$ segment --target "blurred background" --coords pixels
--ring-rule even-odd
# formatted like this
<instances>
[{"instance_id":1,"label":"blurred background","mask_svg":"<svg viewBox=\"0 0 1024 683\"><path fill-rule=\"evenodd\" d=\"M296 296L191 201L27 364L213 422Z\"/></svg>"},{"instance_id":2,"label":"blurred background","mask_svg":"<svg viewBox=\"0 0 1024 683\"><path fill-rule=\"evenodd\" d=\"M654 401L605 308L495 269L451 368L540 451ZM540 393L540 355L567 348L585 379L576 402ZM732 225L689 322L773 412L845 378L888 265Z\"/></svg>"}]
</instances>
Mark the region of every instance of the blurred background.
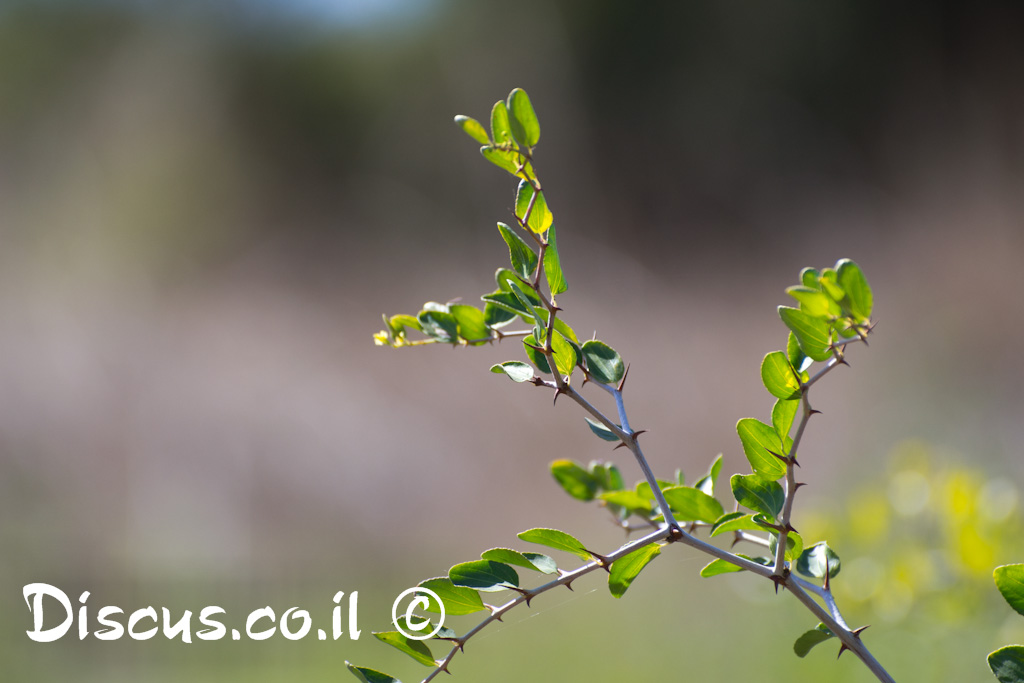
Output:
<instances>
[{"instance_id":1,"label":"blurred background","mask_svg":"<svg viewBox=\"0 0 1024 683\"><path fill-rule=\"evenodd\" d=\"M176 3L149 0L5 0L0 6L0 654L7 681L345 681L345 659L416 681L427 671L368 635L387 628L396 594L494 546L522 545L514 534L537 525L566 529L596 548L616 548L623 538L602 512L565 497L546 470L553 459L615 459L630 480L640 476L631 462L590 435L576 406L487 373L490 364L522 356L517 344L471 349L375 349L381 313L416 312L425 300L475 302L508 256L493 224L509 218L515 186L450 121L459 112L486 120L493 102L518 85L529 91L544 130L536 161L556 218L569 291L558 300L581 337L595 332L632 362L627 404L655 470L664 477L680 466L692 482L723 451L724 476L749 470L733 427L740 417L768 418L773 400L760 385L759 360L786 342L776 311L801 267L854 258L875 288L877 334L813 392L817 417L805 442L795 524L809 542L826 537L845 562L835 586L852 625L872 624L865 641L898 680L989 680L984 656L1001 644L1024 641L1024 621L1003 604L990 579L995 564L1024 561L1019 493L1024 477L1024 364L1014 344L1024 333L1019 275L1024 243L1024 10L1012 3L832 3L395 0L266 0ZM715 680L870 681L867 669L829 643L798 661L791 643L815 622L795 601L741 575L699 580L705 559L682 550L663 553L620 602L610 598L600 576L543 599L480 638L451 667L458 680ZM336 591L359 591L362 639L245 642L79 641L74 630L55 644L32 643L23 585L50 582L77 600L87 589L93 629L99 607L191 609L220 604L234 627L252 609L300 606L325 623Z\"/></svg>"}]
</instances>

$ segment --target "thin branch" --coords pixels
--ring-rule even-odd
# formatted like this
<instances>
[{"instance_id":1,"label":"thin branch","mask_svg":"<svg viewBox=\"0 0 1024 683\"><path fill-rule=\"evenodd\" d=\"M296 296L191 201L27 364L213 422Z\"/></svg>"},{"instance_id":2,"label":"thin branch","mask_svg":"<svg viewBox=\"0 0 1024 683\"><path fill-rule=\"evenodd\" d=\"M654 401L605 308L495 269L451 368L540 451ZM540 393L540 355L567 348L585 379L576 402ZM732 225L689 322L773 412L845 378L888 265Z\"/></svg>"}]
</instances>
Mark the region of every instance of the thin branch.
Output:
<instances>
[{"instance_id":1,"label":"thin branch","mask_svg":"<svg viewBox=\"0 0 1024 683\"><path fill-rule=\"evenodd\" d=\"M539 595L557 587L570 584L578 578L599 569L604 568L616 560L640 548L659 541L666 540L671 534L670 528L662 528L632 542L625 544L604 557L604 561L591 561L572 571L564 573L557 579L531 590L525 591L512 600L492 610L491 614L460 638L454 639L455 644L445 657L437 662L436 668L421 683L428 683L443 671L447 672L447 668L457 652L461 651L469 640L491 623L499 620L507 612L520 604L530 601Z\"/></svg>"}]
</instances>

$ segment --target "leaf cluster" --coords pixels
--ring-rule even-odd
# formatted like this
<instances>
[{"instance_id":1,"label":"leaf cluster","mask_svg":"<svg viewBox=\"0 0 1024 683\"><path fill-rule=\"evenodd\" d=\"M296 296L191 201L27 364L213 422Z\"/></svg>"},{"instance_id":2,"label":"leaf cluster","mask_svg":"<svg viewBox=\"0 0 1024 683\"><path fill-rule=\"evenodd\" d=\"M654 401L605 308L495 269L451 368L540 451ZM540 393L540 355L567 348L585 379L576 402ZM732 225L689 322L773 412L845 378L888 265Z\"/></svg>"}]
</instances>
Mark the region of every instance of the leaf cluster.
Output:
<instances>
[{"instance_id":1,"label":"leaf cluster","mask_svg":"<svg viewBox=\"0 0 1024 683\"><path fill-rule=\"evenodd\" d=\"M843 363L847 344L865 341L872 328L873 294L859 265L846 258L825 269L804 268L797 284L785 290L797 304L778 308L779 315L789 332L784 349L767 354L760 365L763 386L775 400L768 423L751 417L738 421L736 429L751 471L730 476L727 492L719 483L724 456L714 457L705 474L688 485L681 470L670 480L657 479L651 471L626 416L622 393L628 368L618 351L597 338L583 341L563 319L556 298L569 289L558 252L555 218L535 167L534 152L540 138L540 126L528 95L518 87L492 107L488 128L472 117L456 116L455 123L480 145L481 156L517 179L513 226L499 221L497 229L508 251L508 264L495 272L495 290L480 296L484 307L428 302L417 315L384 316L385 329L374 336L376 344L397 347L442 343L469 347L512 337L521 338L525 360L508 360L490 368L514 381L555 389L555 398L566 393L590 414L585 422L596 437L632 451L645 477L628 487L616 463L559 459L551 464L551 475L570 497L606 507L615 523L629 532L648 531L647 535L604 556L593 551L575 537L558 529L538 528L521 532L519 539L574 556L586 563L572 570L563 569L548 555L502 547L486 550L478 559L454 565L446 575L421 582L440 597L448 614L490 613L478 626L459 637L446 630L434 637L452 643L449 655L437 661L425 642L407 640L398 630L374 635L433 670L424 681L432 680L475 633L509 609L595 569L605 569L610 593L618 599L668 542L682 541L715 557L700 573L704 577L747 569L807 598L803 603L824 622L798 639L795 652L802 657L816 644L838 636L844 649L853 649L883 681L891 680L860 644L858 632L846 628L831 596L830 581L840 573L840 557L823 541L807 545L791 524L798 448L812 411L807 392L822 376ZM570 383L576 374L613 396L618 420L612 419L588 402ZM756 545L767 553L763 556L734 555L691 535L705 529L710 538L723 537ZM384 673L349 666L363 681L395 681ZM516 596L498 607L484 602L483 595L503 592ZM527 587L523 573L548 578L547 583ZM827 610L807 596L805 587L824 600ZM432 602L426 611L440 612L440 606ZM509 329L516 322L526 327Z\"/></svg>"}]
</instances>

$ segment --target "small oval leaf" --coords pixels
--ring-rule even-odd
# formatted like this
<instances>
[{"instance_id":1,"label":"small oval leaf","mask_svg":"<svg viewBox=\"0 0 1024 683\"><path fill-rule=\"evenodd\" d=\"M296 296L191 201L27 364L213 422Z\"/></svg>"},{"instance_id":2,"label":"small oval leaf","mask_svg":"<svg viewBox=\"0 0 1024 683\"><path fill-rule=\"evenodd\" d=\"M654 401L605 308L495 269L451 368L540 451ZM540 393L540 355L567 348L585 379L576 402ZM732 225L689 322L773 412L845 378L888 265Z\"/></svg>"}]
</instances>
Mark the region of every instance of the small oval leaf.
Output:
<instances>
[{"instance_id":1,"label":"small oval leaf","mask_svg":"<svg viewBox=\"0 0 1024 683\"><path fill-rule=\"evenodd\" d=\"M485 592L496 592L519 586L518 574L508 565L490 560L478 560L455 565L449 571L449 578L454 586L469 588L473 590Z\"/></svg>"},{"instance_id":2,"label":"small oval leaf","mask_svg":"<svg viewBox=\"0 0 1024 683\"><path fill-rule=\"evenodd\" d=\"M499 364L493 365L490 370L494 373L500 374L504 373L515 382L524 382L532 380L535 375L533 367L520 361L506 361Z\"/></svg>"},{"instance_id":3,"label":"small oval leaf","mask_svg":"<svg viewBox=\"0 0 1024 683\"><path fill-rule=\"evenodd\" d=\"M486 130L481 123L474 118L462 115L457 115L454 119L455 123L468 135L482 145L487 145L491 143Z\"/></svg>"},{"instance_id":4,"label":"small oval leaf","mask_svg":"<svg viewBox=\"0 0 1024 683\"><path fill-rule=\"evenodd\" d=\"M804 633L797 640L794 645L794 651L797 656L802 658L806 656L813 647L834 637L834 634L823 624L819 623L815 628Z\"/></svg>"},{"instance_id":5,"label":"small oval leaf","mask_svg":"<svg viewBox=\"0 0 1024 683\"><path fill-rule=\"evenodd\" d=\"M541 545L570 553L584 560L590 560L591 556L579 540L567 533L552 528L535 528L520 533L517 537L524 541Z\"/></svg>"},{"instance_id":6,"label":"small oval leaf","mask_svg":"<svg viewBox=\"0 0 1024 683\"><path fill-rule=\"evenodd\" d=\"M430 590L437 594L444 606L445 613L451 615L463 615L470 614L487 609L478 592L471 589L454 585L448 577L438 577L422 581L419 586ZM429 612L442 613L434 598L428 597L429 605L423 609Z\"/></svg>"},{"instance_id":7,"label":"small oval leaf","mask_svg":"<svg viewBox=\"0 0 1024 683\"><path fill-rule=\"evenodd\" d=\"M614 597L621 598L638 575L654 558L660 554L660 545L656 543L651 543L614 561L611 567L609 575L609 590Z\"/></svg>"},{"instance_id":8,"label":"small oval leaf","mask_svg":"<svg viewBox=\"0 0 1024 683\"><path fill-rule=\"evenodd\" d=\"M1020 614L1024 616L1024 564L1014 564L997 567L994 571L993 575L996 586L1008 604Z\"/></svg>"},{"instance_id":9,"label":"small oval leaf","mask_svg":"<svg viewBox=\"0 0 1024 683\"><path fill-rule=\"evenodd\" d=\"M592 474L576 463L565 459L555 461L550 465L551 472L555 479L569 495L579 500L586 501L593 500L598 490L598 482Z\"/></svg>"},{"instance_id":10,"label":"small oval leaf","mask_svg":"<svg viewBox=\"0 0 1024 683\"><path fill-rule=\"evenodd\" d=\"M801 383L794 369L784 353L779 350L766 355L762 361L761 370L762 381L766 389L774 396L781 399L790 400L797 398L801 395Z\"/></svg>"}]
</instances>

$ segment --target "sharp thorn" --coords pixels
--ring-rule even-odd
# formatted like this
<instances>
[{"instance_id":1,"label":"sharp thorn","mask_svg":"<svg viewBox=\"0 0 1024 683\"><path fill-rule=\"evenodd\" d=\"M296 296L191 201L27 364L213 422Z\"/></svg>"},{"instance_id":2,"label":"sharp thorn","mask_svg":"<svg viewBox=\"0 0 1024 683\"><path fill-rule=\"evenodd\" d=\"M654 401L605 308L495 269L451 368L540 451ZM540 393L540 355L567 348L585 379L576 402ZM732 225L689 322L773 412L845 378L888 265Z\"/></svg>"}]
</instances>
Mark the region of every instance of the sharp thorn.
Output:
<instances>
[{"instance_id":1,"label":"sharp thorn","mask_svg":"<svg viewBox=\"0 0 1024 683\"><path fill-rule=\"evenodd\" d=\"M624 385L628 376L628 372L631 365L627 364L624 374L618 385L617 390L621 393L624 387Z\"/></svg>"},{"instance_id":2,"label":"sharp thorn","mask_svg":"<svg viewBox=\"0 0 1024 683\"><path fill-rule=\"evenodd\" d=\"M859 639L861 633L865 630L870 627L870 624L863 626L856 629L852 632L854 636L855 637Z\"/></svg>"},{"instance_id":3,"label":"sharp thorn","mask_svg":"<svg viewBox=\"0 0 1024 683\"><path fill-rule=\"evenodd\" d=\"M842 643L839 652L837 656L837 661L845 651L849 650L849 649L845 643Z\"/></svg>"},{"instance_id":4,"label":"sharp thorn","mask_svg":"<svg viewBox=\"0 0 1024 683\"><path fill-rule=\"evenodd\" d=\"M567 588L571 591L573 591L571 584L571 581L569 581L564 584L566 588Z\"/></svg>"},{"instance_id":5,"label":"sharp thorn","mask_svg":"<svg viewBox=\"0 0 1024 683\"><path fill-rule=\"evenodd\" d=\"M613 450L617 450L619 448L624 447L626 446L625 442L620 442L618 445L613 448Z\"/></svg>"}]
</instances>

